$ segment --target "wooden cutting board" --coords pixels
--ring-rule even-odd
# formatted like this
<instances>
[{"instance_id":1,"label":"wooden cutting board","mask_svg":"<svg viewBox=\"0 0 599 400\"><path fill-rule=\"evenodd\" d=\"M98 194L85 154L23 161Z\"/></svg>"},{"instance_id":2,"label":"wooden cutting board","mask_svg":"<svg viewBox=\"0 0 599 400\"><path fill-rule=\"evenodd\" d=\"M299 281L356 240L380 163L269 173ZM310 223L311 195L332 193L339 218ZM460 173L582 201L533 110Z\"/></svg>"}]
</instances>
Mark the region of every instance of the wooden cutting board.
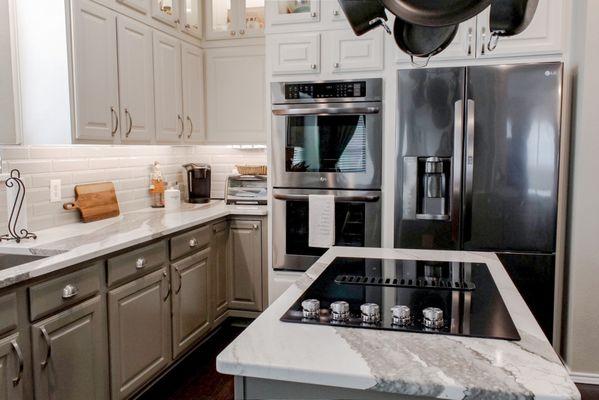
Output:
<instances>
[{"instance_id":1,"label":"wooden cutting board","mask_svg":"<svg viewBox=\"0 0 599 400\"><path fill-rule=\"evenodd\" d=\"M74 202L70 203L65 203L62 207L66 210L70 210L79 209L81 216L83 222L90 222L118 216L120 212L115 190L113 182L104 182L98 183L79 185L75 185L75 192L76 198Z\"/></svg>"}]
</instances>

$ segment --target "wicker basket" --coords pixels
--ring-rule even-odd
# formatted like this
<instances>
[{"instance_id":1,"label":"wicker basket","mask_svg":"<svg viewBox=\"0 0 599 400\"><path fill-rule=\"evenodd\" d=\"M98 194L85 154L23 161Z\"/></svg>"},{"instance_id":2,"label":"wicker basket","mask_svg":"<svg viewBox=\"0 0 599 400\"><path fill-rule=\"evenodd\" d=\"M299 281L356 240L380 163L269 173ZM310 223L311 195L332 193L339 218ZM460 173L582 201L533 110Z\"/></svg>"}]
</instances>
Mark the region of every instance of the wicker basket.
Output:
<instances>
[{"instance_id":1,"label":"wicker basket","mask_svg":"<svg viewBox=\"0 0 599 400\"><path fill-rule=\"evenodd\" d=\"M267 175L267 166L263 165L256 166L246 165L236 165L237 171L238 169L239 174L244 175Z\"/></svg>"}]
</instances>

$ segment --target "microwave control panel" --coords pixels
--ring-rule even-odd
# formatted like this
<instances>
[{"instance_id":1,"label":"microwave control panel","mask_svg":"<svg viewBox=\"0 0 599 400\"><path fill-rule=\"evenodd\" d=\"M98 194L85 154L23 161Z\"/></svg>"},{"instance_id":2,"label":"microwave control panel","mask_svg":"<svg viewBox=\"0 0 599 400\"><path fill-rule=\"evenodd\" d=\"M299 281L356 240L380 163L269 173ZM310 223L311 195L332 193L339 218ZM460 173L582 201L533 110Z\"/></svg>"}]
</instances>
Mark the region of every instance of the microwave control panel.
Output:
<instances>
[{"instance_id":1,"label":"microwave control panel","mask_svg":"<svg viewBox=\"0 0 599 400\"><path fill-rule=\"evenodd\" d=\"M349 98L366 97L366 82L362 81L355 81L353 82L337 82L315 83L297 83L285 84L285 99L310 99L333 98Z\"/></svg>"}]
</instances>

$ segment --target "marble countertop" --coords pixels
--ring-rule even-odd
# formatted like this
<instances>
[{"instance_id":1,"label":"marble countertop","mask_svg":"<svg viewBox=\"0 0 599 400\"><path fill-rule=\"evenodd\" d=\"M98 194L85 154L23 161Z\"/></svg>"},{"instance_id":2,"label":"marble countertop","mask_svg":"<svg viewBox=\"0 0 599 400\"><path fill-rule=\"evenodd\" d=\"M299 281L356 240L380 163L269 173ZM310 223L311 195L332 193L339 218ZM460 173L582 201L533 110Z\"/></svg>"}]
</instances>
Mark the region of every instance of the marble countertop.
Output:
<instances>
[{"instance_id":1,"label":"marble countertop","mask_svg":"<svg viewBox=\"0 0 599 400\"><path fill-rule=\"evenodd\" d=\"M445 399L580 399L580 395L566 370L498 259L493 253L458 252L422 250L376 249L337 247L329 250L294 284L217 357L217 370L224 374L393 393ZM487 264L521 337L521 341L510 341L467 337L357 329L327 326L285 323L278 320L313 281L323 272L336 256L474 262Z\"/></svg>"},{"instance_id":2,"label":"marble countertop","mask_svg":"<svg viewBox=\"0 0 599 400\"><path fill-rule=\"evenodd\" d=\"M25 240L18 244L14 242L0 242L0 254L20 254L49 256L49 257L6 269L0 270L0 288L4 288L23 281L50 273L82 262L133 246L230 215L250 215L261 216L267 214L267 206L244 206L226 205L222 199L205 204L193 204L183 203L180 209L171 211L149 208L123 214L117 217L89 223L73 223L36 232L38 240Z\"/></svg>"}]
</instances>

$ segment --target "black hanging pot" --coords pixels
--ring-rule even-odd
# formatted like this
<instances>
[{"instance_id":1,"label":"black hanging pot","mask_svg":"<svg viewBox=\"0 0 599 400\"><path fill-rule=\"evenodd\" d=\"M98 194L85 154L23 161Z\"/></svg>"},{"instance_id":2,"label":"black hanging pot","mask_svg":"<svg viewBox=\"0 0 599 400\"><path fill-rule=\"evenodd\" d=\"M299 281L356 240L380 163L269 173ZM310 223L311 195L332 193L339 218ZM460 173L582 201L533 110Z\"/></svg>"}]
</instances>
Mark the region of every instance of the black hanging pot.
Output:
<instances>
[{"instance_id":1,"label":"black hanging pot","mask_svg":"<svg viewBox=\"0 0 599 400\"><path fill-rule=\"evenodd\" d=\"M524 31L529 25L533 18L537 8L538 0L492 0L490 12L490 25L491 37L487 46L489 51L493 51L496 48L499 37L510 36L516 35Z\"/></svg>"},{"instance_id":2,"label":"black hanging pot","mask_svg":"<svg viewBox=\"0 0 599 400\"><path fill-rule=\"evenodd\" d=\"M356 35L359 36L381 25L388 33L392 33L386 24L387 18L383 4L378 0L339 0L339 3L347 19Z\"/></svg>"},{"instance_id":3,"label":"black hanging pot","mask_svg":"<svg viewBox=\"0 0 599 400\"><path fill-rule=\"evenodd\" d=\"M403 20L413 24L432 27L439 27L451 25L456 25L473 17L481 12L491 4L491 0L381 0L385 7L395 15Z\"/></svg>"},{"instance_id":4,"label":"black hanging pot","mask_svg":"<svg viewBox=\"0 0 599 400\"><path fill-rule=\"evenodd\" d=\"M453 25L437 27L433 27L414 24L403 20L397 16L394 23L393 32L396 43L401 50L410 56L411 61L414 66L421 67L427 66L431 57L441 52L452 42L456 35L458 29L458 25ZM425 58L425 64L418 64L414 62L414 57Z\"/></svg>"}]
</instances>

